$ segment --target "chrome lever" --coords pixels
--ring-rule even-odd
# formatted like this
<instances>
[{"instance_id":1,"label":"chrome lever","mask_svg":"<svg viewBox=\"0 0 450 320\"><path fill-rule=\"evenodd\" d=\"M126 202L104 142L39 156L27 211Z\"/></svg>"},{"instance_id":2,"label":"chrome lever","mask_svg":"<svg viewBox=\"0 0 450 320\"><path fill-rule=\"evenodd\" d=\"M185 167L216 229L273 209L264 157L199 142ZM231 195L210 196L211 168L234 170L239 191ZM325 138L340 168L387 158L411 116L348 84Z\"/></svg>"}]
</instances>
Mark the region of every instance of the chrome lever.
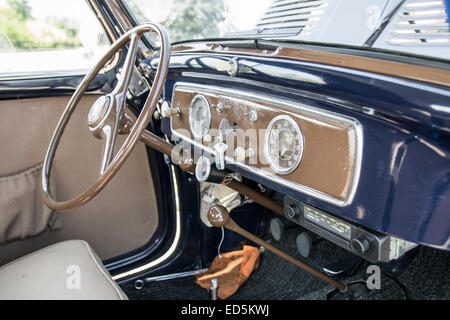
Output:
<instances>
[{"instance_id":1,"label":"chrome lever","mask_svg":"<svg viewBox=\"0 0 450 320\"><path fill-rule=\"evenodd\" d=\"M214 145L215 155L215 160L216 168L219 170L224 170L225 168L225 153L228 147L224 142L223 144L223 135L221 131L220 133L219 140L220 142Z\"/></svg>"},{"instance_id":2,"label":"chrome lever","mask_svg":"<svg viewBox=\"0 0 450 320\"><path fill-rule=\"evenodd\" d=\"M225 168L225 151L227 150L228 146L222 142L221 142L214 145L215 153L215 160L216 168L219 170L224 170Z\"/></svg>"}]
</instances>

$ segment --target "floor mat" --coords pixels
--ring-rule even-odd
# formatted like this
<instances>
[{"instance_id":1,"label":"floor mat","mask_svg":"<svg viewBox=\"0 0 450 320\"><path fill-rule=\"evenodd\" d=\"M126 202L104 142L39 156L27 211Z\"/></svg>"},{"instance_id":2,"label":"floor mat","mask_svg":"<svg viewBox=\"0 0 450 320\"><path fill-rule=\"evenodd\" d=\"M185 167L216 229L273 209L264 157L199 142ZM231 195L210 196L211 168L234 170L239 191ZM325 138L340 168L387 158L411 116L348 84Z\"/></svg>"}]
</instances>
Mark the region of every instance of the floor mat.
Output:
<instances>
[{"instance_id":1,"label":"floor mat","mask_svg":"<svg viewBox=\"0 0 450 320\"><path fill-rule=\"evenodd\" d=\"M324 300L334 288L270 252L266 251L261 254L260 266L229 300ZM383 273L381 277L381 289L366 292L357 298L366 300L441 299L450 299L450 278L447 274L450 270L450 253L429 248L421 247L417 255L399 279L394 279ZM133 281L120 285L130 299L179 300L202 300L209 299L209 292L197 285L194 277L181 278L149 283L141 290L134 289ZM325 240L316 239L311 256L307 260L300 256L295 245L295 238L300 229L293 228L286 231L281 241L271 243L298 259L318 269L326 265L340 261L351 256L349 252ZM344 284L366 279L369 275L365 272L369 263L364 263L354 275L340 279Z\"/></svg>"}]
</instances>

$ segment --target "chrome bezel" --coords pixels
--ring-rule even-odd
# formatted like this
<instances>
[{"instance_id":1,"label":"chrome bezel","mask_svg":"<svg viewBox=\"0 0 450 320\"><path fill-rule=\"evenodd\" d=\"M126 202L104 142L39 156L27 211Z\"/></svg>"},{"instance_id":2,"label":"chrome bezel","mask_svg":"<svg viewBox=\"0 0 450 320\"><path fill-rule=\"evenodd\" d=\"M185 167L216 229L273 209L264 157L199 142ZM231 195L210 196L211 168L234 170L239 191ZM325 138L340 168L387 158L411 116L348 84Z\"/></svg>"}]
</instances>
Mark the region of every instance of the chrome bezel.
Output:
<instances>
[{"instance_id":1,"label":"chrome bezel","mask_svg":"<svg viewBox=\"0 0 450 320\"><path fill-rule=\"evenodd\" d=\"M190 130L194 137L194 138L198 139L202 139L208 132L210 128L211 122L211 114L210 105L206 97L200 94L194 97L191 102L189 106L189 124ZM193 118L192 111L194 103L196 103L197 99L203 101L207 107L208 118L207 121L207 126L206 132L196 133L193 128L192 121L193 123Z\"/></svg>"},{"instance_id":2,"label":"chrome bezel","mask_svg":"<svg viewBox=\"0 0 450 320\"><path fill-rule=\"evenodd\" d=\"M304 145L304 137L299 126L297 122L289 116L285 115L279 115L272 119L267 126L264 138L264 153L265 157L271 168L273 170L278 174L285 175L290 173L294 171L298 166L301 160L303 155ZM285 120L289 122L294 128L299 140L299 145L300 149L299 156L292 165L287 168L281 168L275 164L269 153L269 141L270 133L274 126L276 122L281 120Z\"/></svg>"}]
</instances>

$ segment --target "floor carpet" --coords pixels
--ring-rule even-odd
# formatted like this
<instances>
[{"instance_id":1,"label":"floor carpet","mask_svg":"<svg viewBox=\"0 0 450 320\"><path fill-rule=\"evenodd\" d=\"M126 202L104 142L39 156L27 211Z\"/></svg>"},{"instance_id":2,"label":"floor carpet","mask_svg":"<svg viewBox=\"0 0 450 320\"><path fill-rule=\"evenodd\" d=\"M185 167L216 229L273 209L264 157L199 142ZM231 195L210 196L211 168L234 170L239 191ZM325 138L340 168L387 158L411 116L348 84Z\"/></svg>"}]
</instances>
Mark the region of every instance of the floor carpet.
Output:
<instances>
[{"instance_id":1,"label":"floor carpet","mask_svg":"<svg viewBox=\"0 0 450 320\"><path fill-rule=\"evenodd\" d=\"M380 290L367 290L365 285L357 285L351 286L358 294L352 295L352 291L345 295L337 294L330 294L334 288L320 280L268 251L264 251L261 255L260 266L230 299L235 300L299 300L322 300L332 297L336 299L389 300L420 299L450 299L450 252L421 247L407 268L400 276L395 278L386 273L382 273ZM209 299L209 292L195 284L195 278L191 276L183 278L147 283L143 289L135 290L133 281L121 285L130 299L177 300L202 300ZM295 247L295 238L300 229L294 228L286 231L281 242L270 241L275 245L279 247L291 255L318 269L324 266L347 259L352 255L345 250L325 240L316 239L311 256L307 259L302 258ZM370 275L366 273L368 262L363 262L355 273L340 279L344 283L357 283L365 280Z\"/></svg>"}]
</instances>

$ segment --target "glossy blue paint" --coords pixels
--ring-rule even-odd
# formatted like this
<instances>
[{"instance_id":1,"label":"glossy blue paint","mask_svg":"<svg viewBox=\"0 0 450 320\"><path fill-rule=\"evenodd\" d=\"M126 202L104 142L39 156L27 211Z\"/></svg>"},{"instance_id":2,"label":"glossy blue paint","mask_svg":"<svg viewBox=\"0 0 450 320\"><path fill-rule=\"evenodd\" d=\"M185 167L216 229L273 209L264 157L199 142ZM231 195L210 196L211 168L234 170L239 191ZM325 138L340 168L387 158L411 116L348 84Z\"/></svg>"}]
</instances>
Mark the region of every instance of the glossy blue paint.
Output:
<instances>
[{"instance_id":1,"label":"glossy blue paint","mask_svg":"<svg viewBox=\"0 0 450 320\"><path fill-rule=\"evenodd\" d=\"M235 78L214 70L218 60L228 59L233 56L216 54L175 54L172 58L164 97L170 101L174 84L178 81L191 82L253 91L257 94L271 95L296 101L326 110L343 114L357 119L363 127L363 156L359 183L353 202L345 207L340 207L283 187L244 171L240 170L243 175L278 191L326 211L348 219L366 227L411 241L450 250L450 183L450 89L410 80L343 68L304 62L243 56L239 58L240 71ZM158 61L148 61L152 65Z\"/></svg>"}]
</instances>

